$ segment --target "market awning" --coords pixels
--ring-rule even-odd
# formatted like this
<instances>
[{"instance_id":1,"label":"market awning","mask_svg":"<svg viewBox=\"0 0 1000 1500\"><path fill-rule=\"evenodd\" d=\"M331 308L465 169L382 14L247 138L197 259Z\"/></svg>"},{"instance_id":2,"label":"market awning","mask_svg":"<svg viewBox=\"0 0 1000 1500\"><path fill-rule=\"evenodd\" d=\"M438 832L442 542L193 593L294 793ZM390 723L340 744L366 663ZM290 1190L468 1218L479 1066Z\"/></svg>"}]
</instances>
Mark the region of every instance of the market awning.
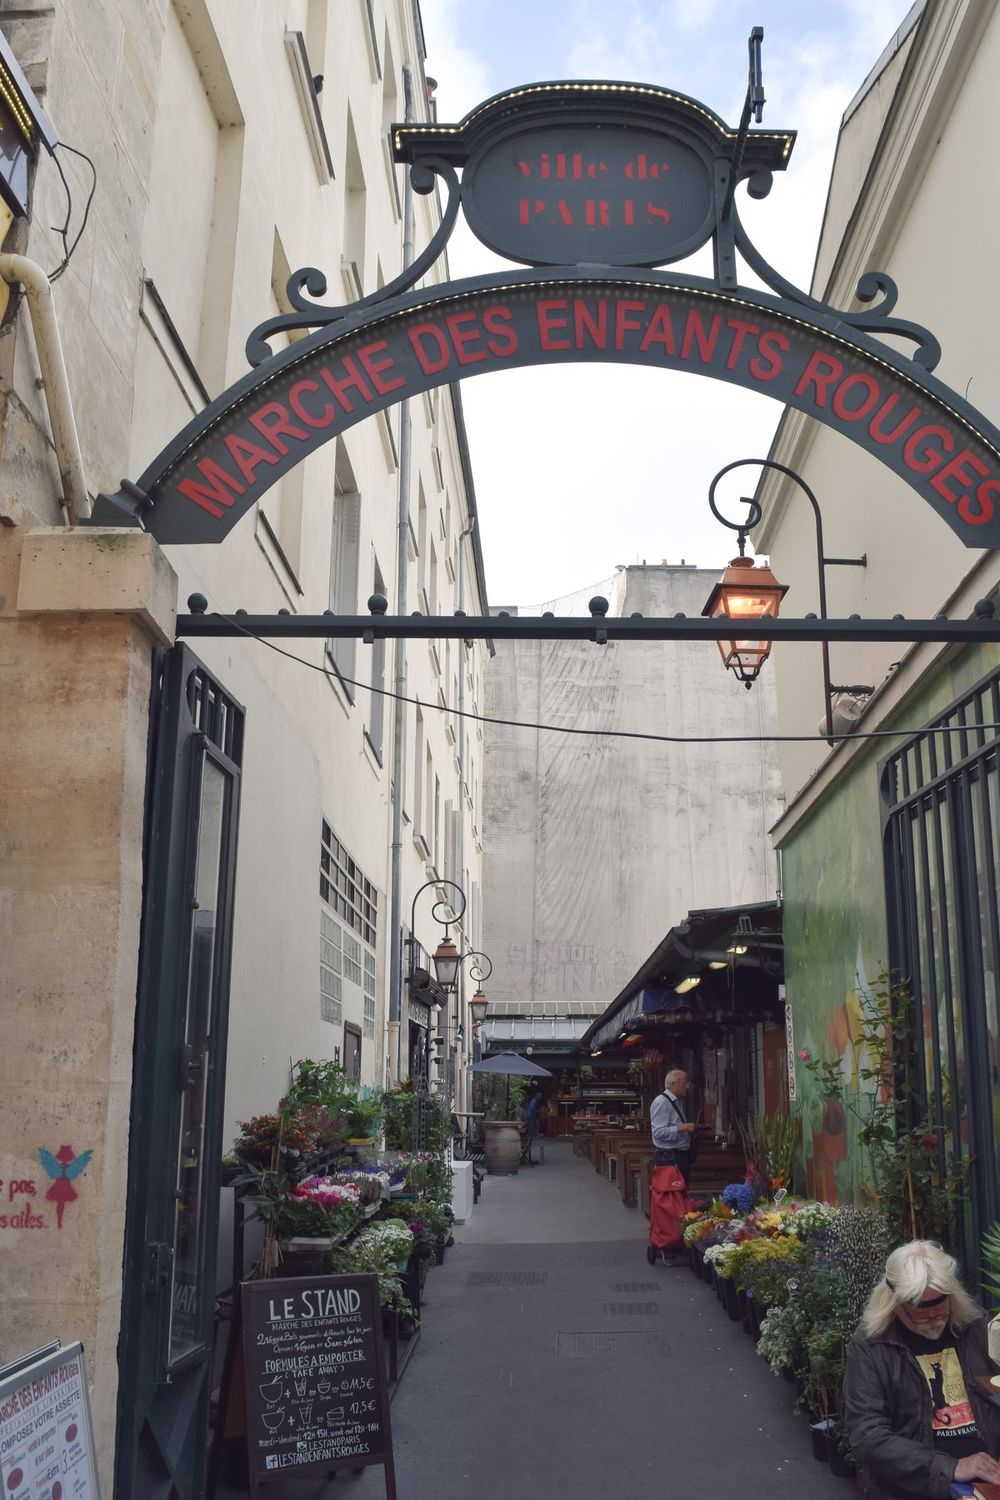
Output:
<instances>
[{"instance_id":1,"label":"market awning","mask_svg":"<svg viewBox=\"0 0 1000 1500\"><path fill-rule=\"evenodd\" d=\"M573 1019L506 1016L497 1016L486 1020L482 1029L484 1050L523 1050L529 1047L540 1053L574 1052L591 1023L587 1016Z\"/></svg>"},{"instance_id":2,"label":"market awning","mask_svg":"<svg viewBox=\"0 0 1000 1500\"><path fill-rule=\"evenodd\" d=\"M769 902L691 911L685 921L673 927L612 1003L581 1037L580 1049L593 1052L615 1045L626 1046L668 1024L686 1021L747 1021L780 1013L778 986L784 977L780 903Z\"/></svg>"}]
</instances>

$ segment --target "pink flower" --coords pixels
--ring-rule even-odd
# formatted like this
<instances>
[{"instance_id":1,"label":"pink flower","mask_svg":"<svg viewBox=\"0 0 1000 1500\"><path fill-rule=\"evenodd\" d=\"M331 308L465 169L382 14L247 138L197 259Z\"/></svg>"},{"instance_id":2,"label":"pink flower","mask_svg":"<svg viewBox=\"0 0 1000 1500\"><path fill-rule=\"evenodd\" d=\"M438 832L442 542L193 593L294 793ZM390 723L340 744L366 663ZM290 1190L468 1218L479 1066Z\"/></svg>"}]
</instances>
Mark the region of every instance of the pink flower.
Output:
<instances>
[{"instance_id":1,"label":"pink flower","mask_svg":"<svg viewBox=\"0 0 1000 1500\"><path fill-rule=\"evenodd\" d=\"M807 1049L802 1049L798 1052L798 1056L802 1061L807 1062L811 1060L811 1052Z\"/></svg>"}]
</instances>

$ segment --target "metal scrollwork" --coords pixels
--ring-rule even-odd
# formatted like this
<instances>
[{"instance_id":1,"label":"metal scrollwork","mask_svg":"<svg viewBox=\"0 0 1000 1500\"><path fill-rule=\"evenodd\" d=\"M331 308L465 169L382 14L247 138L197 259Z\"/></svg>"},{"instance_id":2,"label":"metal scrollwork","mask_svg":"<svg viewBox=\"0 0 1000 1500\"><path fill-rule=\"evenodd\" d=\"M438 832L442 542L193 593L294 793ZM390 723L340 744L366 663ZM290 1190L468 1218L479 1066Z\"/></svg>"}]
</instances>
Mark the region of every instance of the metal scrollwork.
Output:
<instances>
[{"instance_id":1,"label":"metal scrollwork","mask_svg":"<svg viewBox=\"0 0 1000 1500\"><path fill-rule=\"evenodd\" d=\"M750 239L734 207L735 241L739 252L754 271L769 287L783 297L813 311L828 316L832 313L843 323L855 330L904 338L916 344L912 357L915 363L931 372L942 358L939 340L927 329L911 321L890 316L898 299L898 289L893 279L882 271L865 272L857 284L856 295L859 301L872 304L881 292L882 300L864 311L852 312L836 310L793 285L768 263Z\"/></svg>"},{"instance_id":2,"label":"metal scrollwork","mask_svg":"<svg viewBox=\"0 0 1000 1500\"><path fill-rule=\"evenodd\" d=\"M440 158L426 157L414 162L410 170L410 182L414 192L424 197L432 192L438 179L445 181L448 195L440 225L423 251L394 279L376 291L349 304L328 305L312 300L326 295L328 284L325 274L316 267L305 267L294 272L287 283L286 294L293 310L266 320L253 329L246 342L246 359L253 368L261 365L274 354L269 341L277 335L295 330L325 327L366 312L415 286L444 250L455 225L461 202L461 187L454 166Z\"/></svg>"}]
</instances>

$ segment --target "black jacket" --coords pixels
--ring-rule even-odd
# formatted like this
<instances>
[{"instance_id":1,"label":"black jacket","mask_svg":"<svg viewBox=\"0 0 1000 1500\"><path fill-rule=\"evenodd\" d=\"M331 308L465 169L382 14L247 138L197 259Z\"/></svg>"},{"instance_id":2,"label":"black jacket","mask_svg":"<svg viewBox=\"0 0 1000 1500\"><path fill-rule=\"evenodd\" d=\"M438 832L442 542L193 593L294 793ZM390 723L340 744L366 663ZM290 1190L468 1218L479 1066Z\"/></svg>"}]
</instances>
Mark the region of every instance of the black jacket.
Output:
<instances>
[{"instance_id":1,"label":"black jacket","mask_svg":"<svg viewBox=\"0 0 1000 1500\"><path fill-rule=\"evenodd\" d=\"M844 1418L848 1439L867 1480L867 1493L873 1497L908 1497L912 1500L947 1500L957 1460L935 1449L932 1426L933 1405L928 1385L913 1353L900 1338L895 1321L884 1334L869 1338L859 1329L848 1344L844 1393ZM1000 1409L976 1383L977 1375L993 1375L999 1370L988 1355L986 1319L980 1317L956 1335L956 1348L984 1451L1000 1458Z\"/></svg>"}]
</instances>

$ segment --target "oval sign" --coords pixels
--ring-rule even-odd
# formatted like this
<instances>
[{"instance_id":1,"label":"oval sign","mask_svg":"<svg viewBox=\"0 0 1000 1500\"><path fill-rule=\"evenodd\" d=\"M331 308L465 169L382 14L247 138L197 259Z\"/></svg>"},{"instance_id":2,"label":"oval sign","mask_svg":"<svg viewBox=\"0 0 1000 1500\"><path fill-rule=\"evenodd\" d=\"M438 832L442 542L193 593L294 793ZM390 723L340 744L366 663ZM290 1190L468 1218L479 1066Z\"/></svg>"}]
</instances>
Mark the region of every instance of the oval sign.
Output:
<instances>
[{"instance_id":1,"label":"oval sign","mask_svg":"<svg viewBox=\"0 0 1000 1500\"><path fill-rule=\"evenodd\" d=\"M500 255L528 264L652 266L674 261L693 252L708 239L714 226L712 165L689 145L655 131L629 128L569 125L529 130L492 143L470 160L463 177L462 200L466 218L477 237Z\"/></svg>"}]
</instances>

